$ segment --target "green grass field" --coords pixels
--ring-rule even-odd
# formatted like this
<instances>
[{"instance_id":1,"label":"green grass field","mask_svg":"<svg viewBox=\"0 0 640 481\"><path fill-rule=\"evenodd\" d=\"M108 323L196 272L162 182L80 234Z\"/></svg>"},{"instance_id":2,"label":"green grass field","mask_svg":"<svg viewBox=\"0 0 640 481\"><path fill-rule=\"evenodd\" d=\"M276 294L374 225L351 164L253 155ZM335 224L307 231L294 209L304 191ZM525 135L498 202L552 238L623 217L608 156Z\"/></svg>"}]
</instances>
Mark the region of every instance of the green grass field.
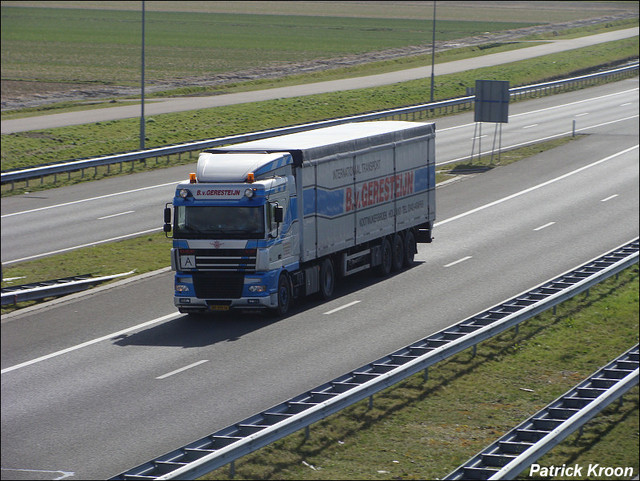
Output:
<instances>
[{"instance_id":1,"label":"green grass field","mask_svg":"<svg viewBox=\"0 0 640 481\"><path fill-rule=\"evenodd\" d=\"M147 0L146 5L147 11L170 12L186 12L226 14L289 15L376 18L389 18L431 20L433 13L433 4L423 1L382 0L336 1L329 2L312 0L300 1L281 0L267 1L196 1L186 0L175 2ZM519 2L499 2L475 0L471 2L440 2L437 6L437 18L444 20L521 21L524 17L528 21L539 23L562 22L605 15L610 15L638 8L629 1L590 2L574 1L541 1L534 4ZM124 0L95 1L87 0L6 0L1 3L6 6L22 6L52 8L75 8L99 10L141 11L141 3Z\"/></svg>"},{"instance_id":2,"label":"green grass field","mask_svg":"<svg viewBox=\"0 0 640 481\"><path fill-rule=\"evenodd\" d=\"M148 11L145 20L146 77L149 83L177 78L203 76L276 64L356 54L412 45L428 44L431 38L431 24L422 20L406 19L278 15L228 14ZM137 85L140 78L141 13L137 11L101 10L99 14L91 9L25 8L2 5L2 79ZM442 20L437 26L437 40L445 40L534 25L526 22L488 22Z\"/></svg>"},{"instance_id":3,"label":"green grass field","mask_svg":"<svg viewBox=\"0 0 640 481\"><path fill-rule=\"evenodd\" d=\"M150 84L166 80L208 76L220 73L322 58L330 58L407 46L430 45L432 37L432 4L417 2L160 2L146 2L145 31L146 80ZM4 1L1 6L2 80L8 80L86 83L102 85L137 85L140 78L140 67L142 20L141 4L136 2L52 1ZM588 2L537 2L536 6L507 2L497 5L492 2L477 1L464 5L453 2L441 2L437 9L436 40L446 41L534 25L638 11L633 2L609 2L605 5L592 5Z\"/></svg>"}]
</instances>

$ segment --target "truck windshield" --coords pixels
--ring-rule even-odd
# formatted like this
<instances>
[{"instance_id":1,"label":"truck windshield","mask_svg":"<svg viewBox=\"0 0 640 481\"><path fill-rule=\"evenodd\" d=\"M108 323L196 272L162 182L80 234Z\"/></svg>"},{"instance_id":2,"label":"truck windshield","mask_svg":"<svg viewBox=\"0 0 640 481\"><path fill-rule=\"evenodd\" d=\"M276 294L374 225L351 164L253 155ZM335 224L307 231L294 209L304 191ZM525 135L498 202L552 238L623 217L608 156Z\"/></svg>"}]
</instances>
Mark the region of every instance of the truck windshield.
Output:
<instances>
[{"instance_id":1,"label":"truck windshield","mask_svg":"<svg viewBox=\"0 0 640 481\"><path fill-rule=\"evenodd\" d=\"M262 206L252 207L204 206L176 206L175 214L174 238L188 238L192 239L215 238L264 238L264 210Z\"/></svg>"}]
</instances>

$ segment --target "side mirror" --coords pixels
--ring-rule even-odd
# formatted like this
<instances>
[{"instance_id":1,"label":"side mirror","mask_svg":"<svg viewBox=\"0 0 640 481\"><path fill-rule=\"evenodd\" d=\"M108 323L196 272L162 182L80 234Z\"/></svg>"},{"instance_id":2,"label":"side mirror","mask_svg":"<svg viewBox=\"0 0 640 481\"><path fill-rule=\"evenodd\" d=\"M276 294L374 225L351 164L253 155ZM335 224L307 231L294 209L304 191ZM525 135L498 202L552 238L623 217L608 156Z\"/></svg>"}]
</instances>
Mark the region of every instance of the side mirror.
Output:
<instances>
[{"instance_id":1,"label":"side mirror","mask_svg":"<svg viewBox=\"0 0 640 481\"><path fill-rule=\"evenodd\" d=\"M274 221L279 224L283 222L284 218L284 211L283 207L279 206L276 206L274 210Z\"/></svg>"},{"instance_id":2,"label":"side mirror","mask_svg":"<svg viewBox=\"0 0 640 481\"><path fill-rule=\"evenodd\" d=\"M165 207L164 212L164 221L163 230L166 236L169 237L168 234L172 229L171 220L172 222L171 208L167 207Z\"/></svg>"}]
</instances>

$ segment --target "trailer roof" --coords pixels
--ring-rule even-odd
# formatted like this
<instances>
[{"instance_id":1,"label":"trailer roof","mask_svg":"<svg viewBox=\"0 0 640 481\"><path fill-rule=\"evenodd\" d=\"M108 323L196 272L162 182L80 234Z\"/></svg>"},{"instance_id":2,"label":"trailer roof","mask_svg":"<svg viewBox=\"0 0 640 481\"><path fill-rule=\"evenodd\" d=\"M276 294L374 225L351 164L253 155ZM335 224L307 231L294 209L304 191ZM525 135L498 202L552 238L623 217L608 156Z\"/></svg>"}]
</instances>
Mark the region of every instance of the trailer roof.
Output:
<instances>
[{"instance_id":1,"label":"trailer roof","mask_svg":"<svg viewBox=\"0 0 640 481\"><path fill-rule=\"evenodd\" d=\"M431 123L426 123L399 121L374 121L344 124L274 137L232 145L221 149L212 149L211 152L253 151L272 152L288 152L292 153L295 165L300 165L303 161L317 159L337 153L352 151L368 147L432 134L435 130L435 125Z\"/></svg>"}]
</instances>

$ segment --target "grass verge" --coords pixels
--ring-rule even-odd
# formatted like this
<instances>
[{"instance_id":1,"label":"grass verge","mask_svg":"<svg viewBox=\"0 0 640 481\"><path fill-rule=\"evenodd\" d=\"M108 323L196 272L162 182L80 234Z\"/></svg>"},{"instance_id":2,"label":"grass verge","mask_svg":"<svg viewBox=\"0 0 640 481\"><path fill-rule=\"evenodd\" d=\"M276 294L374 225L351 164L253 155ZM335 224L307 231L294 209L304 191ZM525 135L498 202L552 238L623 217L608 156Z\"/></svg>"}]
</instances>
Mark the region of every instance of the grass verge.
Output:
<instances>
[{"instance_id":1,"label":"grass verge","mask_svg":"<svg viewBox=\"0 0 640 481\"><path fill-rule=\"evenodd\" d=\"M480 344L475 357L468 350L430 368L428 381L418 374L375 396L372 410L364 400L310 427L310 438L305 439L304 432L296 433L235 462L235 479L440 479L492 442L638 342L638 265L592 289L587 297L582 294L562 304L554 315L551 310L523 323L517 331L512 330ZM602 466L631 466L638 475L638 387L624 396L622 405L614 403L584 427L582 435L575 433L537 462L543 466L582 465L585 473L588 465L598 463ZM212 472L202 479L230 479L227 467ZM527 470L520 477L529 478Z\"/></svg>"}]
</instances>

